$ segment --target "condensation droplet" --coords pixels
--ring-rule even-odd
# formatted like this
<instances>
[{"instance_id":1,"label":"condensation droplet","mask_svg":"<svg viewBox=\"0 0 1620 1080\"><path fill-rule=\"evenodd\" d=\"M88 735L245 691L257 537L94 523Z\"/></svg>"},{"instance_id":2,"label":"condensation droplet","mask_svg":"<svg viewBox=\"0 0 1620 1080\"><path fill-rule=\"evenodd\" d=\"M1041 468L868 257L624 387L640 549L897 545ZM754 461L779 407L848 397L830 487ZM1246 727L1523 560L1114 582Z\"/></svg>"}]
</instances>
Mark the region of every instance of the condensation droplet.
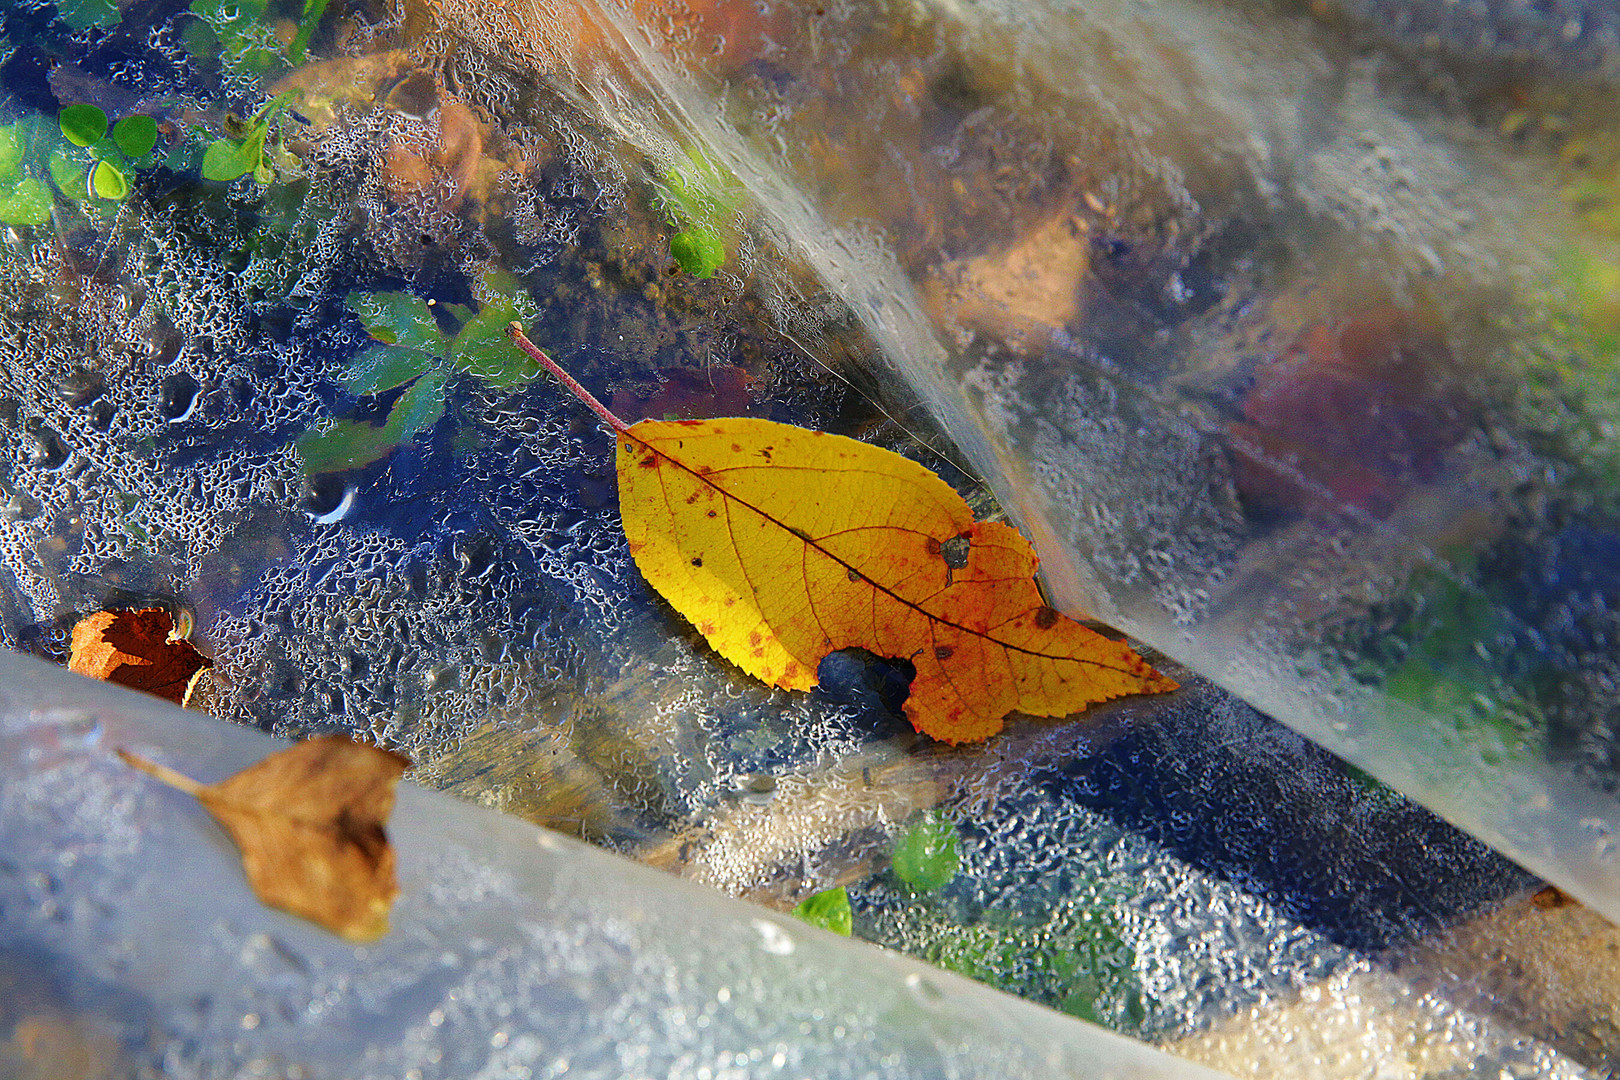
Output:
<instances>
[{"instance_id":1,"label":"condensation droplet","mask_svg":"<svg viewBox=\"0 0 1620 1080\"><path fill-rule=\"evenodd\" d=\"M13 493L3 506L0 506L0 516L9 521L28 520L38 516L42 511L43 507L41 503L25 492L18 491Z\"/></svg>"},{"instance_id":2,"label":"condensation droplet","mask_svg":"<svg viewBox=\"0 0 1620 1080\"><path fill-rule=\"evenodd\" d=\"M42 423L37 423L30 426L34 444L30 460L31 464L48 471L52 471L61 468L71 454L71 449L57 432Z\"/></svg>"},{"instance_id":3,"label":"condensation droplet","mask_svg":"<svg viewBox=\"0 0 1620 1080\"><path fill-rule=\"evenodd\" d=\"M173 424L189 419L197 407L201 394L201 388L195 378L185 372L175 372L165 377L160 384L160 410L165 419Z\"/></svg>"},{"instance_id":4,"label":"condensation droplet","mask_svg":"<svg viewBox=\"0 0 1620 1080\"><path fill-rule=\"evenodd\" d=\"M785 956L790 955L795 951L796 945L793 939L783 928L768 920L755 918L750 923L760 935L762 950L772 955Z\"/></svg>"}]
</instances>

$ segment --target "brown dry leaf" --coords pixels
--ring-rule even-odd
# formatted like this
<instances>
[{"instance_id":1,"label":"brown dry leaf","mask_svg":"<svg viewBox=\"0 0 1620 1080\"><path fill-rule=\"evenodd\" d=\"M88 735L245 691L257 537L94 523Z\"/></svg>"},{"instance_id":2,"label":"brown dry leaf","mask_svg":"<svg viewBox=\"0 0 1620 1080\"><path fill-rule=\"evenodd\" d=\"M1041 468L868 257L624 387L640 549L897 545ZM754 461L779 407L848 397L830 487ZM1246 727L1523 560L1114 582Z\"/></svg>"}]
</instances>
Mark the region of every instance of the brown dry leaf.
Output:
<instances>
[{"instance_id":1,"label":"brown dry leaf","mask_svg":"<svg viewBox=\"0 0 1620 1080\"><path fill-rule=\"evenodd\" d=\"M86 1023L56 1013L40 1012L18 1019L8 1042L0 1043L0 1076L13 1080L111 1080L115 1077L129 1075L130 1063L122 1059L118 1042L106 1034L91 1030Z\"/></svg>"},{"instance_id":2,"label":"brown dry leaf","mask_svg":"<svg viewBox=\"0 0 1620 1080\"><path fill-rule=\"evenodd\" d=\"M383 829L394 803L396 783L411 761L401 755L355 742L344 736L320 736L277 753L219 783L205 786L171 769L119 749L118 754L127 763L195 797L224 826L240 849L248 882L262 902L317 923L352 941L375 941L388 931L388 911L398 891L395 875L395 855Z\"/></svg>"},{"instance_id":3,"label":"brown dry leaf","mask_svg":"<svg viewBox=\"0 0 1620 1080\"><path fill-rule=\"evenodd\" d=\"M945 322L980 331L1018 347L1024 342L1045 343L1054 331L1073 324L1080 318L1083 287L1090 265L1089 252L1091 240L1085 220L1063 211L1029 230L1012 246L948 265L927 286L927 300L936 316Z\"/></svg>"},{"instance_id":4,"label":"brown dry leaf","mask_svg":"<svg viewBox=\"0 0 1620 1080\"><path fill-rule=\"evenodd\" d=\"M170 613L160 607L130 611L101 611L80 620L72 631L69 671L154 694L181 705L191 680L211 663L187 640L175 635Z\"/></svg>"}]
</instances>

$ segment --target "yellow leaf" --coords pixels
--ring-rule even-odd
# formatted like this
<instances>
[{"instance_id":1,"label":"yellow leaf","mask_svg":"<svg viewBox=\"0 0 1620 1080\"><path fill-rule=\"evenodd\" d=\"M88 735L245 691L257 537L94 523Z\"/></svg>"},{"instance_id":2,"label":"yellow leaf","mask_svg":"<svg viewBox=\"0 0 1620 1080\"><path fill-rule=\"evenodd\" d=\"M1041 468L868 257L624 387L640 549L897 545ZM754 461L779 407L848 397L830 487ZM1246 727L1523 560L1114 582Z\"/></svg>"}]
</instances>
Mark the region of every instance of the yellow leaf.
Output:
<instances>
[{"instance_id":1,"label":"yellow leaf","mask_svg":"<svg viewBox=\"0 0 1620 1080\"><path fill-rule=\"evenodd\" d=\"M352 941L372 941L387 933L389 908L398 892L395 876L395 855L383 829L393 807L396 782L410 763L405 757L338 736L320 736L294 745L214 785L201 784L173 770L119 749L118 755L130 765L197 798L233 838L241 853L249 884L262 902L315 922Z\"/></svg>"},{"instance_id":2,"label":"yellow leaf","mask_svg":"<svg viewBox=\"0 0 1620 1080\"><path fill-rule=\"evenodd\" d=\"M630 549L644 577L726 658L754 677L787 690L814 688L819 664L830 652L853 647L911 662L916 672L904 710L917 730L950 743L983 740L1000 730L1008 712L1062 717L1094 703L1130 694L1165 692L1178 688L1126 645L1091 631L1046 605L1033 579L1038 562L1028 541L1008 524L975 521L965 501L934 473L896 453L840 436L751 418L623 423L512 325L512 339L615 430L621 515Z\"/></svg>"},{"instance_id":3,"label":"yellow leaf","mask_svg":"<svg viewBox=\"0 0 1620 1080\"><path fill-rule=\"evenodd\" d=\"M912 662L917 672L904 710L918 730L947 742L979 741L999 731L1008 712L1060 717L1109 698L1176 688L1127 646L1082 627L1045 604L1032 578L1038 561L1024 537L1007 524L975 522L965 501L937 475L898 454L847 438L758 419L737 418L706 421L644 421L618 433L620 510L631 551L645 578L726 658L755 678L788 690L815 687L819 661L834 650L853 647Z\"/></svg>"}]
</instances>

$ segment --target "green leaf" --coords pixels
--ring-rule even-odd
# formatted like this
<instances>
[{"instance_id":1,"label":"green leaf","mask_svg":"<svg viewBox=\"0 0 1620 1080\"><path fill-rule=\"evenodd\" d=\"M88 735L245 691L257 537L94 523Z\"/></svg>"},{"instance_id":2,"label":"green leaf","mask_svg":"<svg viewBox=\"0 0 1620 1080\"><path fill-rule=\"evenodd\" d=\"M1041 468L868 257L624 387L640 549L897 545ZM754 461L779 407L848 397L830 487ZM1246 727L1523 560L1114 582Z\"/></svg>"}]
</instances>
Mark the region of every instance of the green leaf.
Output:
<instances>
[{"instance_id":1,"label":"green leaf","mask_svg":"<svg viewBox=\"0 0 1620 1080\"><path fill-rule=\"evenodd\" d=\"M376 426L362 421L342 420L325 432L307 432L296 441L295 448L303 463L305 475L310 475L361 468L383 458L395 448L399 441L399 432L391 426Z\"/></svg>"},{"instance_id":2,"label":"green leaf","mask_svg":"<svg viewBox=\"0 0 1620 1080\"><path fill-rule=\"evenodd\" d=\"M48 188L38 179L27 177L0 191L0 222L10 225L23 226L43 225L50 220L53 201Z\"/></svg>"},{"instance_id":3,"label":"green leaf","mask_svg":"<svg viewBox=\"0 0 1620 1080\"><path fill-rule=\"evenodd\" d=\"M58 15L69 28L75 31L81 31L95 27L109 27L119 23L121 16L116 4L109 0L57 0Z\"/></svg>"},{"instance_id":4,"label":"green leaf","mask_svg":"<svg viewBox=\"0 0 1620 1080\"><path fill-rule=\"evenodd\" d=\"M58 190L68 197L81 202L90 198L88 185L86 164L81 158L71 155L63 148L59 148L51 153L47 163L49 175Z\"/></svg>"},{"instance_id":5,"label":"green leaf","mask_svg":"<svg viewBox=\"0 0 1620 1080\"><path fill-rule=\"evenodd\" d=\"M328 5L328 0L306 0L296 36L288 50L288 58L294 64L302 63L310 39L318 25Z\"/></svg>"},{"instance_id":6,"label":"green leaf","mask_svg":"<svg viewBox=\"0 0 1620 1080\"><path fill-rule=\"evenodd\" d=\"M344 389L357 396L376 395L403 385L421 376L441 360L419 350L384 344L375 344L364 350L351 360L341 380Z\"/></svg>"},{"instance_id":7,"label":"green leaf","mask_svg":"<svg viewBox=\"0 0 1620 1080\"><path fill-rule=\"evenodd\" d=\"M213 26L230 26L234 24L251 24L263 17L268 9L268 0L194 0L188 7L192 12Z\"/></svg>"},{"instance_id":8,"label":"green leaf","mask_svg":"<svg viewBox=\"0 0 1620 1080\"><path fill-rule=\"evenodd\" d=\"M681 269L699 278L708 278L725 263L726 255L724 244L718 233L706 226L692 226L670 237L670 253Z\"/></svg>"},{"instance_id":9,"label":"green leaf","mask_svg":"<svg viewBox=\"0 0 1620 1080\"><path fill-rule=\"evenodd\" d=\"M454 321L457 326L462 326L475 315L475 310L467 305L451 302L446 302L435 305L440 315L449 315Z\"/></svg>"},{"instance_id":10,"label":"green leaf","mask_svg":"<svg viewBox=\"0 0 1620 1080\"><path fill-rule=\"evenodd\" d=\"M792 914L803 921L846 937L852 935L853 922L852 911L846 886L838 886L812 894L793 908Z\"/></svg>"},{"instance_id":11,"label":"green leaf","mask_svg":"<svg viewBox=\"0 0 1620 1080\"><path fill-rule=\"evenodd\" d=\"M158 136L158 129L155 120L148 116L137 114L121 118L112 126L112 138L122 152L132 159L139 159L150 153L156 144Z\"/></svg>"},{"instance_id":12,"label":"green leaf","mask_svg":"<svg viewBox=\"0 0 1620 1080\"><path fill-rule=\"evenodd\" d=\"M441 370L434 370L422 376L404 392L396 402L390 414L387 427L396 432L400 442L430 428L442 417L445 411L445 389L447 374Z\"/></svg>"},{"instance_id":13,"label":"green leaf","mask_svg":"<svg viewBox=\"0 0 1620 1080\"><path fill-rule=\"evenodd\" d=\"M508 324L520 317L516 308L510 301L503 299L488 304L462 327L451 348L451 359L456 368L484 381L493 388L504 390L519 387L540 372L540 366L514 345L507 333Z\"/></svg>"},{"instance_id":14,"label":"green leaf","mask_svg":"<svg viewBox=\"0 0 1620 1080\"><path fill-rule=\"evenodd\" d=\"M290 106L300 95L300 91L286 91L268 100L250 118L249 123L267 126L282 111Z\"/></svg>"},{"instance_id":15,"label":"green leaf","mask_svg":"<svg viewBox=\"0 0 1620 1080\"><path fill-rule=\"evenodd\" d=\"M420 350L437 357L446 356L448 343L428 306L422 299L405 292L352 292L346 298L346 306L358 315L370 336L386 344Z\"/></svg>"},{"instance_id":16,"label":"green leaf","mask_svg":"<svg viewBox=\"0 0 1620 1080\"><path fill-rule=\"evenodd\" d=\"M88 147L102 138L107 133L108 119L103 109L91 104L80 103L64 106L59 113L59 124L63 135L72 143L81 147Z\"/></svg>"},{"instance_id":17,"label":"green leaf","mask_svg":"<svg viewBox=\"0 0 1620 1080\"><path fill-rule=\"evenodd\" d=\"M736 210L742 204L742 188L734 176L697 147L688 145L686 159L663 172L659 193L668 223L675 227L690 226L710 227Z\"/></svg>"},{"instance_id":18,"label":"green leaf","mask_svg":"<svg viewBox=\"0 0 1620 1080\"><path fill-rule=\"evenodd\" d=\"M202 174L205 179L224 182L231 182L260 168L267 131L263 124L257 124L251 127L242 140L235 140L222 138L210 143L204 154L202 164Z\"/></svg>"},{"instance_id":19,"label":"green leaf","mask_svg":"<svg viewBox=\"0 0 1620 1080\"><path fill-rule=\"evenodd\" d=\"M120 168L109 161L102 160L96 164L90 174L89 190L95 197L116 201L125 199L129 192L128 178Z\"/></svg>"},{"instance_id":20,"label":"green leaf","mask_svg":"<svg viewBox=\"0 0 1620 1080\"><path fill-rule=\"evenodd\" d=\"M16 125L0 127L0 180L9 179L16 176L24 154L24 140Z\"/></svg>"},{"instance_id":21,"label":"green leaf","mask_svg":"<svg viewBox=\"0 0 1620 1080\"><path fill-rule=\"evenodd\" d=\"M950 821L937 811L932 811L910 829L897 844L893 856L893 868L897 876L908 886L918 891L930 891L948 884L955 876L960 864L957 835Z\"/></svg>"},{"instance_id":22,"label":"green leaf","mask_svg":"<svg viewBox=\"0 0 1620 1080\"><path fill-rule=\"evenodd\" d=\"M201 166L201 174L207 180L223 182L233 181L251 171L257 164L257 159L245 160L242 143L229 139L221 138L210 143L204 153Z\"/></svg>"}]
</instances>

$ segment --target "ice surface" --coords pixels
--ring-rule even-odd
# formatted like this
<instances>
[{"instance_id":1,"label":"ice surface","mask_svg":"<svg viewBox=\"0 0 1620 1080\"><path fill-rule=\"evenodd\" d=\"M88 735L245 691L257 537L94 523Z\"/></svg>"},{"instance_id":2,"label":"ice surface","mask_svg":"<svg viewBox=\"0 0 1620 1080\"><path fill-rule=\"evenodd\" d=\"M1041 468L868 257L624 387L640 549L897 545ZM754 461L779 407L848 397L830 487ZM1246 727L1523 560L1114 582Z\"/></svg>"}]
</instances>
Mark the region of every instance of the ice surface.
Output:
<instances>
[{"instance_id":1,"label":"ice surface","mask_svg":"<svg viewBox=\"0 0 1620 1080\"><path fill-rule=\"evenodd\" d=\"M1215 1077L1214 1073L874 947L847 941L508 818L405 784L390 829L403 889L385 939L360 948L259 905L249 893L228 840L195 803L120 764L111 750L127 747L198 775L219 778L274 749L269 737L68 675L30 659L0 654L0 928L0 981L12 989L0 1009L13 1038L0 1060L47 1075L52 1051L90 1053L101 1075L189 1077L652 1077Z\"/></svg>"}]
</instances>

